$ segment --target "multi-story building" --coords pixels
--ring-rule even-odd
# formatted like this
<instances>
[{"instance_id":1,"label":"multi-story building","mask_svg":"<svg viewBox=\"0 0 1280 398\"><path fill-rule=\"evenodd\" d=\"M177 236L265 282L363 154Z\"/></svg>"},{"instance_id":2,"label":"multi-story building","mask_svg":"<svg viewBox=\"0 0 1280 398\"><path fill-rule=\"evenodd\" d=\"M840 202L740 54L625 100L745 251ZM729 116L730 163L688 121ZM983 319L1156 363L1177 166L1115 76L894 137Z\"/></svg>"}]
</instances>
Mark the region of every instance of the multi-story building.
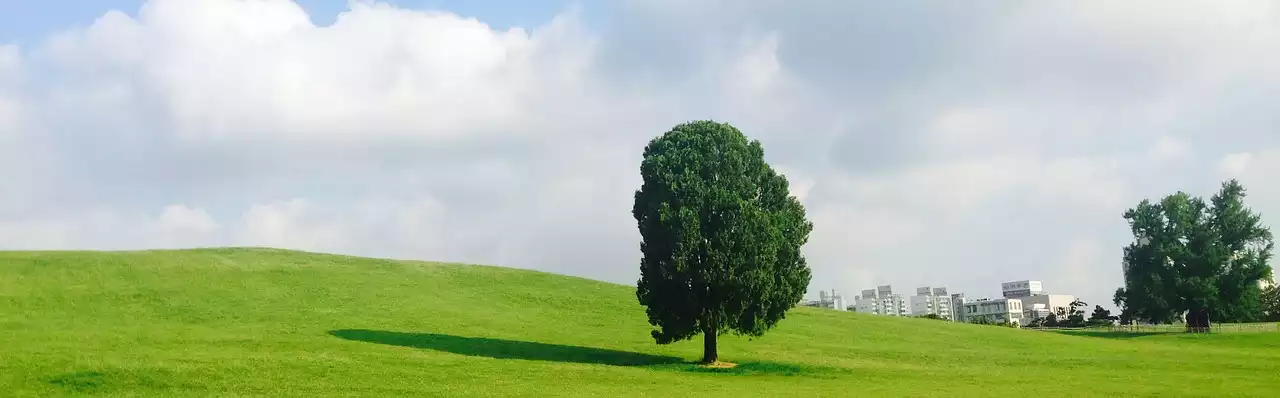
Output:
<instances>
[{"instance_id":1,"label":"multi-story building","mask_svg":"<svg viewBox=\"0 0 1280 398\"><path fill-rule=\"evenodd\" d=\"M890 285L883 285L873 289L863 290L861 295L856 301L856 311L860 313L867 313L879 315L898 316L908 316L910 313L907 306L907 301L899 294L893 294Z\"/></svg>"},{"instance_id":2,"label":"multi-story building","mask_svg":"<svg viewBox=\"0 0 1280 398\"><path fill-rule=\"evenodd\" d=\"M1024 308L1023 312L1025 321L1029 322L1038 319L1046 318L1051 314L1056 312L1049 309L1043 304L1031 304L1029 307L1024 301Z\"/></svg>"},{"instance_id":3,"label":"multi-story building","mask_svg":"<svg viewBox=\"0 0 1280 398\"><path fill-rule=\"evenodd\" d=\"M963 305L964 309L964 315L967 322L975 322L981 319L991 323L1011 323L1019 325L1023 324L1023 310L1021 300L1005 298L999 299L980 299L973 301L967 302Z\"/></svg>"},{"instance_id":4,"label":"multi-story building","mask_svg":"<svg viewBox=\"0 0 1280 398\"><path fill-rule=\"evenodd\" d=\"M1002 289L1003 297L1007 299L1016 299L1022 302L1020 306L1023 310L1023 318L1028 321L1046 317L1051 313L1062 315L1069 314L1070 304L1076 300L1076 296L1063 294L1049 294L1044 292L1042 282L1033 280L1023 280L1002 283Z\"/></svg>"},{"instance_id":5,"label":"multi-story building","mask_svg":"<svg viewBox=\"0 0 1280 398\"><path fill-rule=\"evenodd\" d=\"M820 300L823 304L823 308L831 308L840 311L845 311L847 306L844 297L835 290L833 289L828 296L827 291L820 291Z\"/></svg>"},{"instance_id":6,"label":"multi-story building","mask_svg":"<svg viewBox=\"0 0 1280 398\"><path fill-rule=\"evenodd\" d=\"M961 293L951 293L952 316L951 321L964 322L966 321L964 314L964 305L966 302L965 294Z\"/></svg>"},{"instance_id":7,"label":"multi-story building","mask_svg":"<svg viewBox=\"0 0 1280 398\"><path fill-rule=\"evenodd\" d=\"M801 304L805 306L823 308L834 309L840 311L846 311L848 306L843 296L833 289L830 292L826 291L820 291L819 300L815 301L809 301Z\"/></svg>"},{"instance_id":8,"label":"multi-story building","mask_svg":"<svg viewBox=\"0 0 1280 398\"><path fill-rule=\"evenodd\" d=\"M910 298L911 316L922 316L932 314L936 315L945 319L952 320L952 305L950 296L948 295L945 287L939 288L922 287L917 289L916 295Z\"/></svg>"},{"instance_id":9,"label":"multi-story building","mask_svg":"<svg viewBox=\"0 0 1280 398\"><path fill-rule=\"evenodd\" d=\"M1042 294L1031 296L1018 298L1023 302L1023 308L1029 311L1040 308L1052 313L1062 316L1069 314L1070 308L1070 304L1076 300L1076 296L1064 294ZM1027 313L1027 318L1031 320L1047 316L1047 313L1038 313L1033 317L1031 313Z\"/></svg>"},{"instance_id":10,"label":"multi-story building","mask_svg":"<svg viewBox=\"0 0 1280 398\"><path fill-rule=\"evenodd\" d=\"M1008 298L1018 298L1043 294L1043 290L1041 281L1027 280L1002 283L1002 289L1003 297Z\"/></svg>"}]
</instances>

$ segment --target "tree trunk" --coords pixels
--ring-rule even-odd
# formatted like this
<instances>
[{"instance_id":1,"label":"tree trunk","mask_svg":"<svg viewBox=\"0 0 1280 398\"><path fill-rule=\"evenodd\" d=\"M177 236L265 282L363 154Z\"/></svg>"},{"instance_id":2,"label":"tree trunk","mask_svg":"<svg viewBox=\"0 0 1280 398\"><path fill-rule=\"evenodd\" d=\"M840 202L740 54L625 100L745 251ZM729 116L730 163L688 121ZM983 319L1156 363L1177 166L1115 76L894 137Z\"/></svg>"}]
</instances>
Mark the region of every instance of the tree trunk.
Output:
<instances>
[{"instance_id":1,"label":"tree trunk","mask_svg":"<svg viewBox=\"0 0 1280 398\"><path fill-rule=\"evenodd\" d=\"M704 356L702 360L702 364L713 364L718 360L717 345L717 334L714 327L704 332Z\"/></svg>"},{"instance_id":2,"label":"tree trunk","mask_svg":"<svg viewBox=\"0 0 1280 398\"><path fill-rule=\"evenodd\" d=\"M1194 333L1209 333L1211 329L1210 315L1208 310L1201 309L1190 311L1187 316L1187 320L1186 324L1187 328L1187 332Z\"/></svg>"}]
</instances>

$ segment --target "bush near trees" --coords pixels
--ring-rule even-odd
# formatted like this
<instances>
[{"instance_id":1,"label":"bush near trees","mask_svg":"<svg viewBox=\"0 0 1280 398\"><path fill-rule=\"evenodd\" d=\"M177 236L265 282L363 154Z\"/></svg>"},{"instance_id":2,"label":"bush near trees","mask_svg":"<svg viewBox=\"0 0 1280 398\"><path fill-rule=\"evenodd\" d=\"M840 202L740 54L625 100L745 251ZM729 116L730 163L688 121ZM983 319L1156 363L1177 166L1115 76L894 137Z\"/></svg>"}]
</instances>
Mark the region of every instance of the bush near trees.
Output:
<instances>
[{"instance_id":1,"label":"bush near trees","mask_svg":"<svg viewBox=\"0 0 1280 398\"><path fill-rule=\"evenodd\" d=\"M1086 326L1083 309L1087 307L1087 304L1081 300L1077 299L1069 304L1069 309L1066 319L1061 326L1068 327L1082 327Z\"/></svg>"},{"instance_id":2,"label":"bush near trees","mask_svg":"<svg viewBox=\"0 0 1280 398\"><path fill-rule=\"evenodd\" d=\"M812 274L800 250L813 229L800 202L789 194L788 181L765 162L761 143L749 139L732 125L710 121L696 121L678 125L647 144L640 167L643 182L634 199L633 211L642 239L640 272L636 297L645 307L655 341L660 345L704 335L704 364L718 361L717 336L728 332L758 337L777 324L806 292Z\"/></svg>"},{"instance_id":3,"label":"bush near trees","mask_svg":"<svg viewBox=\"0 0 1280 398\"><path fill-rule=\"evenodd\" d=\"M1043 318L1042 325L1045 327L1058 327L1062 326L1058 320L1058 315L1055 313L1050 313L1047 317Z\"/></svg>"},{"instance_id":4,"label":"bush near trees","mask_svg":"<svg viewBox=\"0 0 1280 398\"><path fill-rule=\"evenodd\" d=\"M1280 287L1274 284L1264 289L1260 294L1264 320L1268 322L1280 322Z\"/></svg>"},{"instance_id":5,"label":"bush near trees","mask_svg":"<svg viewBox=\"0 0 1280 398\"><path fill-rule=\"evenodd\" d=\"M995 322L988 319L984 317L977 317L969 321L969 323L981 325L1000 326L1013 328L1017 328L1018 324L1007 321L999 322Z\"/></svg>"},{"instance_id":6,"label":"bush near trees","mask_svg":"<svg viewBox=\"0 0 1280 398\"><path fill-rule=\"evenodd\" d=\"M1033 319L1027 323L1026 327L1035 328L1045 327L1044 323L1046 319L1047 318L1036 318L1034 319Z\"/></svg>"},{"instance_id":7,"label":"bush near trees","mask_svg":"<svg viewBox=\"0 0 1280 398\"><path fill-rule=\"evenodd\" d=\"M1246 189L1234 179L1223 183L1220 190L1207 201L1183 192L1174 193L1157 202L1144 200L1124 213L1135 241L1124 249L1127 268L1125 286L1117 290L1114 301L1122 307L1122 316L1137 322L1170 323L1184 318L1189 332L1208 332L1212 322L1246 322L1258 320L1264 315L1259 281L1273 275L1269 263L1274 245L1270 229L1261 223L1261 216L1245 206Z\"/></svg>"},{"instance_id":8,"label":"bush near trees","mask_svg":"<svg viewBox=\"0 0 1280 398\"><path fill-rule=\"evenodd\" d=\"M1105 309L1099 305L1096 305L1087 322L1089 326L1104 326L1113 325L1117 317L1111 315L1110 311Z\"/></svg>"}]
</instances>

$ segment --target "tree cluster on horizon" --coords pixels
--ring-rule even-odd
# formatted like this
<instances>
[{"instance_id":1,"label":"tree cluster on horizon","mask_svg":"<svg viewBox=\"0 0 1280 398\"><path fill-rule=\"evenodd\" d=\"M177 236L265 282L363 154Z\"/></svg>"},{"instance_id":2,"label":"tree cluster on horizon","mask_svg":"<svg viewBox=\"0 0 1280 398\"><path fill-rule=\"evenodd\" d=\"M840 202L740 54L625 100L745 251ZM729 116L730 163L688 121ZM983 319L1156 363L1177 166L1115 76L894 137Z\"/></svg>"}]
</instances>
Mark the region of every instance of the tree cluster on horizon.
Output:
<instances>
[{"instance_id":1,"label":"tree cluster on horizon","mask_svg":"<svg viewBox=\"0 0 1280 398\"><path fill-rule=\"evenodd\" d=\"M1212 322L1246 322L1260 320L1264 315L1262 295L1259 281L1272 276L1270 261L1274 244L1270 229L1261 223L1261 217L1244 204L1245 188L1235 179L1223 182L1220 190L1207 201L1183 192L1174 193L1157 202L1144 200L1124 213L1135 241L1124 249L1124 260L1127 267L1125 285L1116 291L1113 302L1122 309L1121 320L1152 323L1170 323L1184 319L1190 331L1208 331Z\"/></svg>"}]
</instances>

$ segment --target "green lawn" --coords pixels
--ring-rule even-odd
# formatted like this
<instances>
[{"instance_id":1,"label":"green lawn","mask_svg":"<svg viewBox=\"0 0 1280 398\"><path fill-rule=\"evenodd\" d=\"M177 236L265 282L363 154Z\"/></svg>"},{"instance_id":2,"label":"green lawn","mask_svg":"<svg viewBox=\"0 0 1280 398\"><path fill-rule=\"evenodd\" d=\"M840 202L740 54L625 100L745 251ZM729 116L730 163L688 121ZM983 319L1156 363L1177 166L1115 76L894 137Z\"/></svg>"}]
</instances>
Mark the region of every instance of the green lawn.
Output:
<instances>
[{"instance_id":1,"label":"green lawn","mask_svg":"<svg viewBox=\"0 0 1280 398\"><path fill-rule=\"evenodd\" d=\"M700 357L701 340L663 346L653 344L632 287L543 273L494 267L380 260L263 249L212 249L118 253L82 252L0 252L0 396L39 396L85 394L182 396L245 395L268 396L835 396L1274 396L1280 377L1280 332L1194 336L1175 334L1137 336L1071 335L913 319L897 319L806 308L794 310L774 331L753 341L729 336L721 341L721 358L742 364L730 371L709 371L687 363Z\"/></svg>"}]
</instances>

